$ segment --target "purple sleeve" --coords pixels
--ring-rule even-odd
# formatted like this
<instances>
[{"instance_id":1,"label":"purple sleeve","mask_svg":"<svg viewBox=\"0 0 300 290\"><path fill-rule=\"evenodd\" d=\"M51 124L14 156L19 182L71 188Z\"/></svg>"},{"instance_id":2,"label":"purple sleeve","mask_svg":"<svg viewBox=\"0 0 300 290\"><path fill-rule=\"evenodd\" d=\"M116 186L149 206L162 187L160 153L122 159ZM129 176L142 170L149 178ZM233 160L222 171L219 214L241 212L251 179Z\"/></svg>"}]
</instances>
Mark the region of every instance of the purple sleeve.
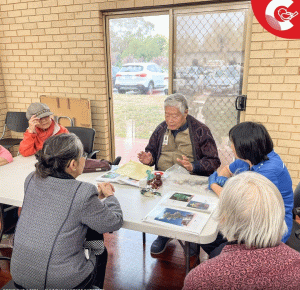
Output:
<instances>
[{"instance_id":1,"label":"purple sleeve","mask_svg":"<svg viewBox=\"0 0 300 290\"><path fill-rule=\"evenodd\" d=\"M153 164L151 164L151 165L155 164L157 160L158 150L158 133L156 129L152 134L149 140L148 144L145 149L145 152L150 152L152 154L153 160Z\"/></svg>"},{"instance_id":2,"label":"purple sleeve","mask_svg":"<svg viewBox=\"0 0 300 290\"><path fill-rule=\"evenodd\" d=\"M149 142L145 149L145 152L149 152L151 153L153 158L153 163L149 165L152 166L155 164L155 168L157 169L157 165L159 157L160 157L161 149L161 144L162 138L165 132L166 128L166 123L165 121L160 124L157 127L150 137Z\"/></svg>"},{"instance_id":3,"label":"purple sleeve","mask_svg":"<svg viewBox=\"0 0 300 290\"><path fill-rule=\"evenodd\" d=\"M201 159L196 160L192 162L193 166L193 173L196 174L201 175L208 176L214 172L220 165L220 160L218 156L218 153L217 148L215 142L210 134L201 137L197 145L198 151L202 153L202 155Z\"/></svg>"},{"instance_id":4,"label":"purple sleeve","mask_svg":"<svg viewBox=\"0 0 300 290\"><path fill-rule=\"evenodd\" d=\"M188 114L187 118L191 140L193 148L194 161L192 162L193 166L193 173L199 175L208 176L212 174L221 164L218 154L217 146L209 128L204 124Z\"/></svg>"}]
</instances>

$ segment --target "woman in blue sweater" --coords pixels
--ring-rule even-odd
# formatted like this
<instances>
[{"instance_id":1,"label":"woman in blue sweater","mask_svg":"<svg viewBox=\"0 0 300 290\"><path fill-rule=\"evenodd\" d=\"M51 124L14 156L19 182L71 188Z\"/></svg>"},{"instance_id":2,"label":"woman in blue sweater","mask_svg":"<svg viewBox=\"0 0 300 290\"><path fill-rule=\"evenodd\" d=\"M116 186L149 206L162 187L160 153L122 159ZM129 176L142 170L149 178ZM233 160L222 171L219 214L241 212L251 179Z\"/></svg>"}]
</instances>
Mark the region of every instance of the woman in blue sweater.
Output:
<instances>
[{"instance_id":1,"label":"woman in blue sweater","mask_svg":"<svg viewBox=\"0 0 300 290\"><path fill-rule=\"evenodd\" d=\"M285 208L285 221L288 227L288 232L283 237L282 241L286 243L291 233L293 222L292 210L293 208L293 196L292 181L289 172L278 154L274 152L272 139L265 127L261 124L250 122L244 122L234 126L229 132L229 138L231 142L231 147L234 153L236 160L231 164L226 166L220 170L219 174L216 172L209 177L209 186L213 191L219 195L226 180L232 176L247 170L253 171L263 175L275 184L283 197Z\"/></svg>"}]
</instances>

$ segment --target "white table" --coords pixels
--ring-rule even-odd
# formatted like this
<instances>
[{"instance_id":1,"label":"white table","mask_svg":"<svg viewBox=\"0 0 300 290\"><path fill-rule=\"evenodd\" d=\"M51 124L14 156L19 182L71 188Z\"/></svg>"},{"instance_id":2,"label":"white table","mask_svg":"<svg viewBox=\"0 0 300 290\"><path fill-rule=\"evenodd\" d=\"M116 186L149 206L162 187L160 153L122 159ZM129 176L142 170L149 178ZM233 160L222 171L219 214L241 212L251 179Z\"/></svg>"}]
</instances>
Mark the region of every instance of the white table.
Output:
<instances>
[{"instance_id":1,"label":"white table","mask_svg":"<svg viewBox=\"0 0 300 290\"><path fill-rule=\"evenodd\" d=\"M214 241L218 232L217 227L217 223L213 217L211 216L201 232L200 235L175 230L156 225L143 222L142 219L153 209L156 204L160 201L161 197L146 197L140 194L140 190L136 187L125 185L114 184L116 190L115 195L118 199L122 207L124 218L124 223L123 228L152 234L165 236L188 242L192 242L200 244L206 244ZM17 156L12 163L0 167L0 203L3 203L16 206L22 206L24 194L24 182L29 173L35 170L34 164L37 162L34 156L27 157ZM85 173L77 178L79 180L89 182L96 185L98 183L94 180L102 173L98 172L93 173ZM216 195L212 192L208 192L209 196L217 200Z\"/></svg>"},{"instance_id":2,"label":"white table","mask_svg":"<svg viewBox=\"0 0 300 290\"><path fill-rule=\"evenodd\" d=\"M35 170L34 164L37 162L35 156L27 157L19 156L15 157L13 162L0 167L0 203L3 203L16 206L22 206L24 195L24 182L29 173Z\"/></svg>"}]
</instances>

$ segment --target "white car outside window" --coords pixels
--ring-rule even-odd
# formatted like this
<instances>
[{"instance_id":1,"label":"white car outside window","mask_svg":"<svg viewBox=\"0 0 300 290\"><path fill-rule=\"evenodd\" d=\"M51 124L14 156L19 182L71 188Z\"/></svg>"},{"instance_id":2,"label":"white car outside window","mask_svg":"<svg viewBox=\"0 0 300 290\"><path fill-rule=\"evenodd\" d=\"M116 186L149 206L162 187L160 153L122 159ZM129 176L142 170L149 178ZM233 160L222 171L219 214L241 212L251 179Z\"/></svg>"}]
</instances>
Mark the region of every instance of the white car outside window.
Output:
<instances>
[{"instance_id":1,"label":"white car outside window","mask_svg":"<svg viewBox=\"0 0 300 290\"><path fill-rule=\"evenodd\" d=\"M152 94L154 89L159 89L164 87L164 79L165 75L157 64L153 63L128 63L123 66L116 76L115 86L119 93L125 93L129 91L133 91L138 92L145 94Z\"/></svg>"}]
</instances>

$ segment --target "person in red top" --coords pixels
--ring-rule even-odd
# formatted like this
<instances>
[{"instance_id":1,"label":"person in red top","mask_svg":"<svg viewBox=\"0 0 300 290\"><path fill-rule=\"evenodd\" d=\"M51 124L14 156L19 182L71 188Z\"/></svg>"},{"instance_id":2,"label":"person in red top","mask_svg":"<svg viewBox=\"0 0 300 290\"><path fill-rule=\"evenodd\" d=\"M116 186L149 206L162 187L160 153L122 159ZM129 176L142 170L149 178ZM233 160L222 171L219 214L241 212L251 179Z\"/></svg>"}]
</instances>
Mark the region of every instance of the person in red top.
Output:
<instances>
[{"instance_id":1,"label":"person in red top","mask_svg":"<svg viewBox=\"0 0 300 290\"><path fill-rule=\"evenodd\" d=\"M33 103L27 108L26 116L29 121L29 126L25 133L24 132L24 137L20 144L19 149L20 154L26 157L34 154L38 151L43 148L43 143L50 137L54 135L58 135L64 133L69 133L67 129L54 121L51 117L52 113L47 105L42 103Z\"/></svg>"}]
</instances>

